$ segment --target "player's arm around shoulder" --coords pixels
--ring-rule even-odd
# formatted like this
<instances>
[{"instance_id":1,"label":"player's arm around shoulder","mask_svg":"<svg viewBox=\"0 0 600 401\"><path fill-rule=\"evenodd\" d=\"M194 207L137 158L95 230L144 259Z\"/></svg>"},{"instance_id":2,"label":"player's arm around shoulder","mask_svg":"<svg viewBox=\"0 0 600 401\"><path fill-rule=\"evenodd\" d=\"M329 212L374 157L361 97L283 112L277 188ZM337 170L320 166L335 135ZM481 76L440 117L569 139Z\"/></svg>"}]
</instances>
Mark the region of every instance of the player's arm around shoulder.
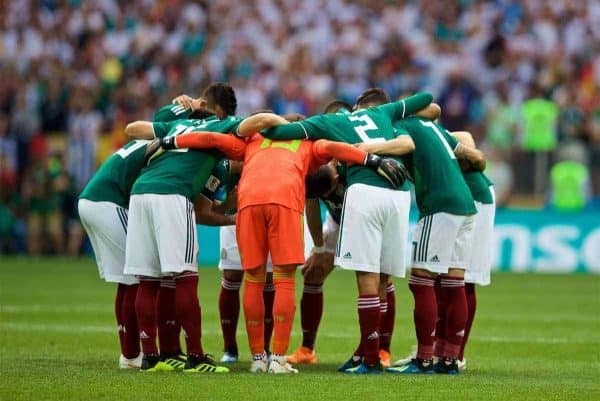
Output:
<instances>
[{"instance_id":1,"label":"player's arm around shoulder","mask_svg":"<svg viewBox=\"0 0 600 401\"><path fill-rule=\"evenodd\" d=\"M129 137L135 139L152 139L155 137L153 123L148 121L143 121L139 120L130 123L126 126L125 130L125 134Z\"/></svg>"},{"instance_id":2,"label":"player's arm around shoulder","mask_svg":"<svg viewBox=\"0 0 600 401\"><path fill-rule=\"evenodd\" d=\"M469 131L456 131L451 133L451 134L458 142L454 149L455 156L460 160L466 160L471 163L471 168L477 171L481 171L485 170L486 164L485 154L476 148L474 140Z\"/></svg>"},{"instance_id":3,"label":"player's arm around shoulder","mask_svg":"<svg viewBox=\"0 0 600 401\"><path fill-rule=\"evenodd\" d=\"M238 128L237 134L240 136L246 137L254 134L263 130L282 125L288 124L288 121L282 117L276 114L272 113L258 113L244 119L240 124Z\"/></svg>"},{"instance_id":4,"label":"player's arm around shoulder","mask_svg":"<svg viewBox=\"0 0 600 401\"><path fill-rule=\"evenodd\" d=\"M415 150L415 144L412 138L408 135L402 135L390 140L378 142L370 142L360 143L355 145L360 149L372 154L383 155L388 155L399 156L411 153Z\"/></svg>"}]
</instances>

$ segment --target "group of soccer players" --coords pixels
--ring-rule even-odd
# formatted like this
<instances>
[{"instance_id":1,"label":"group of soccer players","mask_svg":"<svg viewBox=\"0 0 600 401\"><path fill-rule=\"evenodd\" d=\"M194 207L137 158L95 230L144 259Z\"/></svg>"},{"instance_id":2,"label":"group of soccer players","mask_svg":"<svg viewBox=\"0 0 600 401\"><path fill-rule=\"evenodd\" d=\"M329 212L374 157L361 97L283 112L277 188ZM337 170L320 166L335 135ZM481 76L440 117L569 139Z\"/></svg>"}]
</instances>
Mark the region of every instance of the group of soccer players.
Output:
<instances>
[{"instance_id":1,"label":"group of soccer players","mask_svg":"<svg viewBox=\"0 0 600 401\"><path fill-rule=\"evenodd\" d=\"M220 362L237 362L236 329L241 306L244 310L253 373L298 373L292 364L316 363L315 340L323 309L322 284L335 266L357 272L360 341L351 358L338 369L349 374L390 373L458 373L475 311L474 284L489 284L489 250L485 241L492 233L494 206L492 185L481 172L486 163L467 132L450 133L435 121L441 112L429 94L420 93L393 103L382 89L367 89L352 106L336 100L328 105L323 114L307 117L297 115L279 116L265 110L243 119L235 116L237 102L233 88L224 83L212 84L196 99L183 95L156 112L153 122L139 120L128 125L125 133L134 139L116 152L100 168L80 195L79 214L94 248L101 278L118 283L115 306L121 346L120 367L146 371L229 372L204 352L201 342L201 315L197 292L197 224L221 226L219 267L223 272L219 305L225 352ZM405 277L410 202L409 181L413 182L420 215L412 243L412 266L409 285L415 299L414 314L418 345L416 355L391 366L389 348L394 325L395 299L391 276ZM295 308L295 275L300 265L305 279L301 305L303 345L287 357ZM319 199L327 206L327 218L322 224ZM184 331L185 355L180 346L180 331ZM483 246L472 247L475 237ZM241 305L239 291L244 287Z\"/></svg>"}]
</instances>

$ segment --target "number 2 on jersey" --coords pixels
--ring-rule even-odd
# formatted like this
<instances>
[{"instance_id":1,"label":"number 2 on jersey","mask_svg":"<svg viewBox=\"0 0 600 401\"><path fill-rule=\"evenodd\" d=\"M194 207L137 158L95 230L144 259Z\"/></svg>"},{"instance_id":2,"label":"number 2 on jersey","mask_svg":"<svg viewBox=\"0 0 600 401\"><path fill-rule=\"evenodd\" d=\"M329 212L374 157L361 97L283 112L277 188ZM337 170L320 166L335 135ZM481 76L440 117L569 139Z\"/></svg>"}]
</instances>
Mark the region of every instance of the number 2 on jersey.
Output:
<instances>
[{"instance_id":1,"label":"number 2 on jersey","mask_svg":"<svg viewBox=\"0 0 600 401\"><path fill-rule=\"evenodd\" d=\"M362 142L384 141L384 138L376 137L371 137L366 133L371 130L377 130L378 128L374 121L371 118L371 117L365 114L361 115L349 115L348 119L353 122L362 122L362 125L354 126L354 130L360 138Z\"/></svg>"},{"instance_id":2,"label":"number 2 on jersey","mask_svg":"<svg viewBox=\"0 0 600 401\"><path fill-rule=\"evenodd\" d=\"M451 159L456 159L456 157L453 151L442 133L438 128L433 122L429 122L419 121L422 125L432 129L435 133L447 151Z\"/></svg>"}]
</instances>

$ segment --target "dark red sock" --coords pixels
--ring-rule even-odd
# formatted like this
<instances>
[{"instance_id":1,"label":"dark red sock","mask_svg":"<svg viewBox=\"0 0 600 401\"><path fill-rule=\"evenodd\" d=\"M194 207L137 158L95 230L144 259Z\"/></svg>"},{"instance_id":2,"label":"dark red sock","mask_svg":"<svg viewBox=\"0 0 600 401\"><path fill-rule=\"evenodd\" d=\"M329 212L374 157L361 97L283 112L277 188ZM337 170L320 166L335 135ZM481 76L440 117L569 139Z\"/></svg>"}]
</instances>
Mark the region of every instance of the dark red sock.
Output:
<instances>
[{"instance_id":1,"label":"dark red sock","mask_svg":"<svg viewBox=\"0 0 600 401\"><path fill-rule=\"evenodd\" d=\"M380 349L391 352L391 342L394 328L395 316L395 289L393 284L389 283L386 288L386 300L382 302L382 307L385 301L385 306L382 310L381 322L380 345Z\"/></svg>"},{"instance_id":2,"label":"dark red sock","mask_svg":"<svg viewBox=\"0 0 600 401\"><path fill-rule=\"evenodd\" d=\"M201 311L197 292L198 280L198 273L186 271L175 278L176 288L176 303L177 319L185 331L186 351L188 355L200 358L204 356L201 340Z\"/></svg>"},{"instance_id":3,"label":"dark red sock","mask_svg":"<svg viewBox=\"0 0 600 401\"><path fill-rule=\"evenodd\" d=\"M117 287L117 292L116 292L114 308L118 331L119 340L120 344L121 354L125 355L124 352L124 348L125 338L124 340L125 332L125 326L122 314L122 309L123 301L127 287L127 285L123 284L118 284Z\"/></svg>"},{"instance_id":4,"label":"dark red sock","mask_svg":"<svg viewBox=\"0 0 600 401\"><path fill-rule=\"evenodd\" d=\"M303 337L302 346L312 349L314 349L315 342L318 329L323 313L323 301L322 284L314 284L304 283L303 293L301 300L301 322Z\"/></svg>"},{"instance_id":5,"label":"dark red sock","mask_svg":"<svg viewBox=\"0 0 600 401\"><path fill-rule=\"evenodd\" d=\"M224 278L223 277L221 284L221 289L219 297L219 312L224 344L224 351L226 351L234 354L238 354L238 348L236 338L237 324L238 324L240 308L240 298L239 293L241 282L230 281Z\"/></svg>"},{"instance_id":6,"label":"dark red sock","mask_svg":"<svg viewBox=\"0 0 600 401\"><path fill-rule=\"evenodd\" d=\"M409 282L409 287L414 296L415 304L413 313L418 344L417 354L417 358L425 360L431 359L433 356L435 337L435 329L437 317L437 309L436 298L434 288L434 278L427 276L421 276L413 273L410 277Z\"/></svg>"},{"instance_id":7,"label":"dark red sock","mask_svg":"<svg viewBox=\"0 0 600 401\"><path fill-rule=\"evenodd\" d=\"M361 339L362 353L364 357L364 363L368 365L376 364L379 360L379 330L381 313L380 310L380 300L378 295L360 295L357 302Z\"/></svg>"},{"instance_id":8,"label":"dark red sock","mask_svg":"<svg viewBox=\"0 0 600 401\"><path fill-rule=\"evenodd\" d=\"M464 352L470 333L474 319L476 311L476 303L477 305L476 297L475 284L471 283L465 283L465 290L467 302L467 307L468 311L467 316L467 320L465 328L465 333L458 358L460 360L464 359Z\"/></svg>"},{"instance_id":9,"label":"dark red sock","mask_svg":"<svg viewBox=\"0 0 600 401\"><path fill-rule=\"evenodd\" d=\"M156 304L160 283L160 279L148 277L149 278L141 278L138 287L135 303L135 308L140 339L144 355L158 355L158 348L156 343L157 329L157 313Z\"/></svg>"},{"instance_id":10,"label":"dark red sock","mask_svg":"<svg viewBox=\"0 0 600 401\"><path fill-rule=\"evenodd\" d=\"M263 290L263 297L265 310L264 325L264 342L265 350L268 351L270 350L271 340L273 333L274 322L273 321L273 308L275 296L275 288L273 283L266 283Z\"/></svg>"},{"instance_id":11,"label":"dark red sock","mask_svg":"<svg viewBox=\"0 0 600 401\"><path fill-rule=\"evenodd\" d=\"M447 304L447 299L445 299L445 293L441 289L441 276L437 276L435 280L435 285L434 287L436 296L438 313L435 334L435 339L434 356L440 358L444 357L445 341L446 310Z\"/></svg>"},{"instance_id":12,"label":"dark red sock","mask_svg":"<svg viewBox=\"0 0 600 401\"><path fill-rule=\"evenodd\" d=\"M175 295L175 282L173 278L169 277L163 277L161 279L157 302L158 329L159 347L161 355L171 355L181 353L180 336L180 325L176 318Z\"/></svg>"},{"instance_id":13,"label":"dark red sock","mask_svg":"<svg viewBox=\"0 0 600 401\"><path fill-rule=\"evenodd\" d=\"M467 319L467 306L464 283L464 279L445 276L441 278L441 290L447 302L446 311L445 339L444 356L448 358L458 358L465 334L465 327Z\"/></svg>"},{"instance_id":14,"label":"dark red sock","mask_svg":"<svg viewBox=\"0 0 600 401\"><path fill-rule=\"evenodd\" d=\"M124 294L121 306L121 311L123 330L123 341L121 345L122 353L128 359L136 358L140 352L140 340L135 307L138 285L127 285Z\"/></svg>"}]
</instances>

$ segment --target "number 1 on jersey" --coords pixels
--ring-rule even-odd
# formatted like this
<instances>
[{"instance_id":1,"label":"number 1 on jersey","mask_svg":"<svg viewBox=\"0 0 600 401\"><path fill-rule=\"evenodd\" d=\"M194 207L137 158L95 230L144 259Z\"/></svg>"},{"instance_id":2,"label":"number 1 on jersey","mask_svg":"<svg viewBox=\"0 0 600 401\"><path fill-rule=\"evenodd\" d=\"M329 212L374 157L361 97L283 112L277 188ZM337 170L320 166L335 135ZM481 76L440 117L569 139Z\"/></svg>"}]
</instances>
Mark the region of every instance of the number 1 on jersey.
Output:
<instances>
[{"instance_id":1,"label":"number 1 on jersey","mask_svg":"<svg viewBox=\"0 0 600 401\"><path fill-rule=\"evenodd\" d=\"M130 146L125 146L114 153L120 156L120 157L124 159L125 158L137 150L149 143L149 141L147 140L134 140Z\"/></svg>"},{"instance_id":2,"label":"number 1 on jersey","mask_svg":"<svg viewBox=\"0 0 600 401\"><path fill-rule=\"evenodd\" d=\"M429 122L420 121L421 124L427 127L432 129L435 133L447 151L451 159L456 159L454 152L451 148L441 131L438 128L433 122Z\"/></svg>"}]
</instances>

